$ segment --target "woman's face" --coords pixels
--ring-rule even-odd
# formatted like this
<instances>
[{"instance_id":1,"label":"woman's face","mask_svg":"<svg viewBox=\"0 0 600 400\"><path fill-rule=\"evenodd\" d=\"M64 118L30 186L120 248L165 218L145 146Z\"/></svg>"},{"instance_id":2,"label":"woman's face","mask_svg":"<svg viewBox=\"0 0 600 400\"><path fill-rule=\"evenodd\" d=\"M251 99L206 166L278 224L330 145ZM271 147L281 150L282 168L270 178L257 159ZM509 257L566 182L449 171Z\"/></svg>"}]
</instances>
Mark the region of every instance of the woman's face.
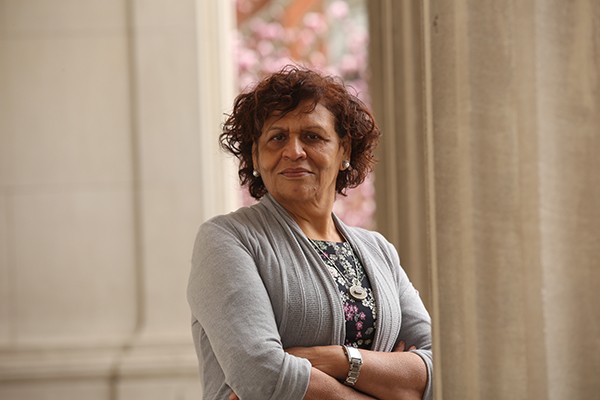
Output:
<instances>
[{"instance_id":1,"label":"woman's face","mask_svg":"<svg viewBox=\"0 0 600 400\"><path fill-rule=\"evenodd\" d=\"M349 159L349 145L343 143L335 131L335 120L333 114L320 103L310 112L305 111L311 104L304 101L293 111L284 116L272 115L265 121L259 138L253 149L253 165L260 173L267 190L282 206L309 202L314 204L331 206L335 198L336 179L344 159Z\"/></svg>"}]
</instances>

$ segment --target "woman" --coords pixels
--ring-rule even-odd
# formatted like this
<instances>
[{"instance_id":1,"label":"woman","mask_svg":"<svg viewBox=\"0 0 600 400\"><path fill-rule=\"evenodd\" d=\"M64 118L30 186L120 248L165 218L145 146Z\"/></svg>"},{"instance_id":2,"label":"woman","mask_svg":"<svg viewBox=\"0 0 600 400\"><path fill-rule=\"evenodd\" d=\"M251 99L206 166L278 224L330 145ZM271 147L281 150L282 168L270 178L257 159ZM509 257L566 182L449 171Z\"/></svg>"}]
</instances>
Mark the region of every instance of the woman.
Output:
<instances>
[{"instance_id":1,"label":"woman","mask_svg":"<svg viewBox=\"0 0 600 400\"><path fill-rule=\"evenodd\" d=\"M348 92L342 83L306 69L287 67L262 81L250 92L239 95L220 137L222 147L239 158L239 177L259 203L207 221L200 228L195 245L187 296L193 315L192 329L204 387L204 399L418 399L431 397L432 366L430 318L421 300L402 269L395 248L378 233L347 226L331 212L336 195L360 184L374 164L373 152L380 134L372 116L362 102Z\"/></svg>"}]
</instances>

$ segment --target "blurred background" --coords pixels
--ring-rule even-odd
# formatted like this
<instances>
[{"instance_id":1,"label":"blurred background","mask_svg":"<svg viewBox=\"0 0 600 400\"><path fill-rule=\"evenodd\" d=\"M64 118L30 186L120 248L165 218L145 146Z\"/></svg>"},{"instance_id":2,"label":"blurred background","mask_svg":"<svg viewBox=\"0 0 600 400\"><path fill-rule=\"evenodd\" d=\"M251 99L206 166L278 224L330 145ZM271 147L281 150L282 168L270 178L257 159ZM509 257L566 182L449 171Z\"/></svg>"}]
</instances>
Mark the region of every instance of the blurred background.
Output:
<instances>
[{"instance_id":1,"label":"blurred background","mask_svg":"<svg viewBox=\"0 0 600 400\"><path fill-rule=\"evenodd\" d=\"M291 61L342 77L373 110L384 133L377 169L364 184L336 202L336 211L347 223L381 231L398 248L402 263L432 314L434 331L435 391L436 399L595 399L600 391L600 158L600 4L592 0L485 0L479 1L401 0L0 0L0 396L1 400L60 399L201 399L201 391L185 293L195 232L203 220L253 202L238 185L235 162L218 150L219 128L237 93Z\"/></svg>"}]
</instances>

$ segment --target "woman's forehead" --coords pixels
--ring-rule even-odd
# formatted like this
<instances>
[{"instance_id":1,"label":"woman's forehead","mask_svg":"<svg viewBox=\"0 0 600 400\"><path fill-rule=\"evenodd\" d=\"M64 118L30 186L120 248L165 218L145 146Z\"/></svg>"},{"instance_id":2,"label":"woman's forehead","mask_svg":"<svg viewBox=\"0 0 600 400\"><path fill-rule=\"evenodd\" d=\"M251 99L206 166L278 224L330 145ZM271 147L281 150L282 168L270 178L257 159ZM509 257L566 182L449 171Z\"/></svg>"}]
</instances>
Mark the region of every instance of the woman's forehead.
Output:
<instances>
[{"instance_id":1,"label":"woman's forehead","mask_svg":"<svg viewBox=\"0 0 600 400\"><path fill-rule=\"evenodd\" d=\"M307 105L302 103L293 110L286 113L278 111L269 115L264 124L263 128L266 128L272 125L277 125L277 123L284 120L287 122L292 121L296 122L325 124L334 123L334 116L325 106L320 103Z\"/></svg>"}]
</instances>

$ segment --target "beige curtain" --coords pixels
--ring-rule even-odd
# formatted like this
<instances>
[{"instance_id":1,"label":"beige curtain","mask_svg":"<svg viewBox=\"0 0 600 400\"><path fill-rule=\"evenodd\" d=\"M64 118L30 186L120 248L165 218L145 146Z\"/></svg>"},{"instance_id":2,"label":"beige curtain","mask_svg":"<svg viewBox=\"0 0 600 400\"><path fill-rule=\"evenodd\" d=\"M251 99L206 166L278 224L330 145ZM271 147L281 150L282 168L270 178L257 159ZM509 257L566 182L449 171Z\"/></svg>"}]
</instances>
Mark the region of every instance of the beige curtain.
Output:
<instances>
[{"instance_id":1,"label":"beige curtain","mask_svg":"<svg viewBox=\"0 0 600 400\"><path fill-rule=\"evenodd\" d=\"M378 227L398 245L403 263L433 314L436 399L593 399L600 393L600 162L596 154L600 149L600 3L593 0L565 1L408 1L370 0L372 73L375 111L386 135L377 174Z\"/></svg>"}]
</instances>

